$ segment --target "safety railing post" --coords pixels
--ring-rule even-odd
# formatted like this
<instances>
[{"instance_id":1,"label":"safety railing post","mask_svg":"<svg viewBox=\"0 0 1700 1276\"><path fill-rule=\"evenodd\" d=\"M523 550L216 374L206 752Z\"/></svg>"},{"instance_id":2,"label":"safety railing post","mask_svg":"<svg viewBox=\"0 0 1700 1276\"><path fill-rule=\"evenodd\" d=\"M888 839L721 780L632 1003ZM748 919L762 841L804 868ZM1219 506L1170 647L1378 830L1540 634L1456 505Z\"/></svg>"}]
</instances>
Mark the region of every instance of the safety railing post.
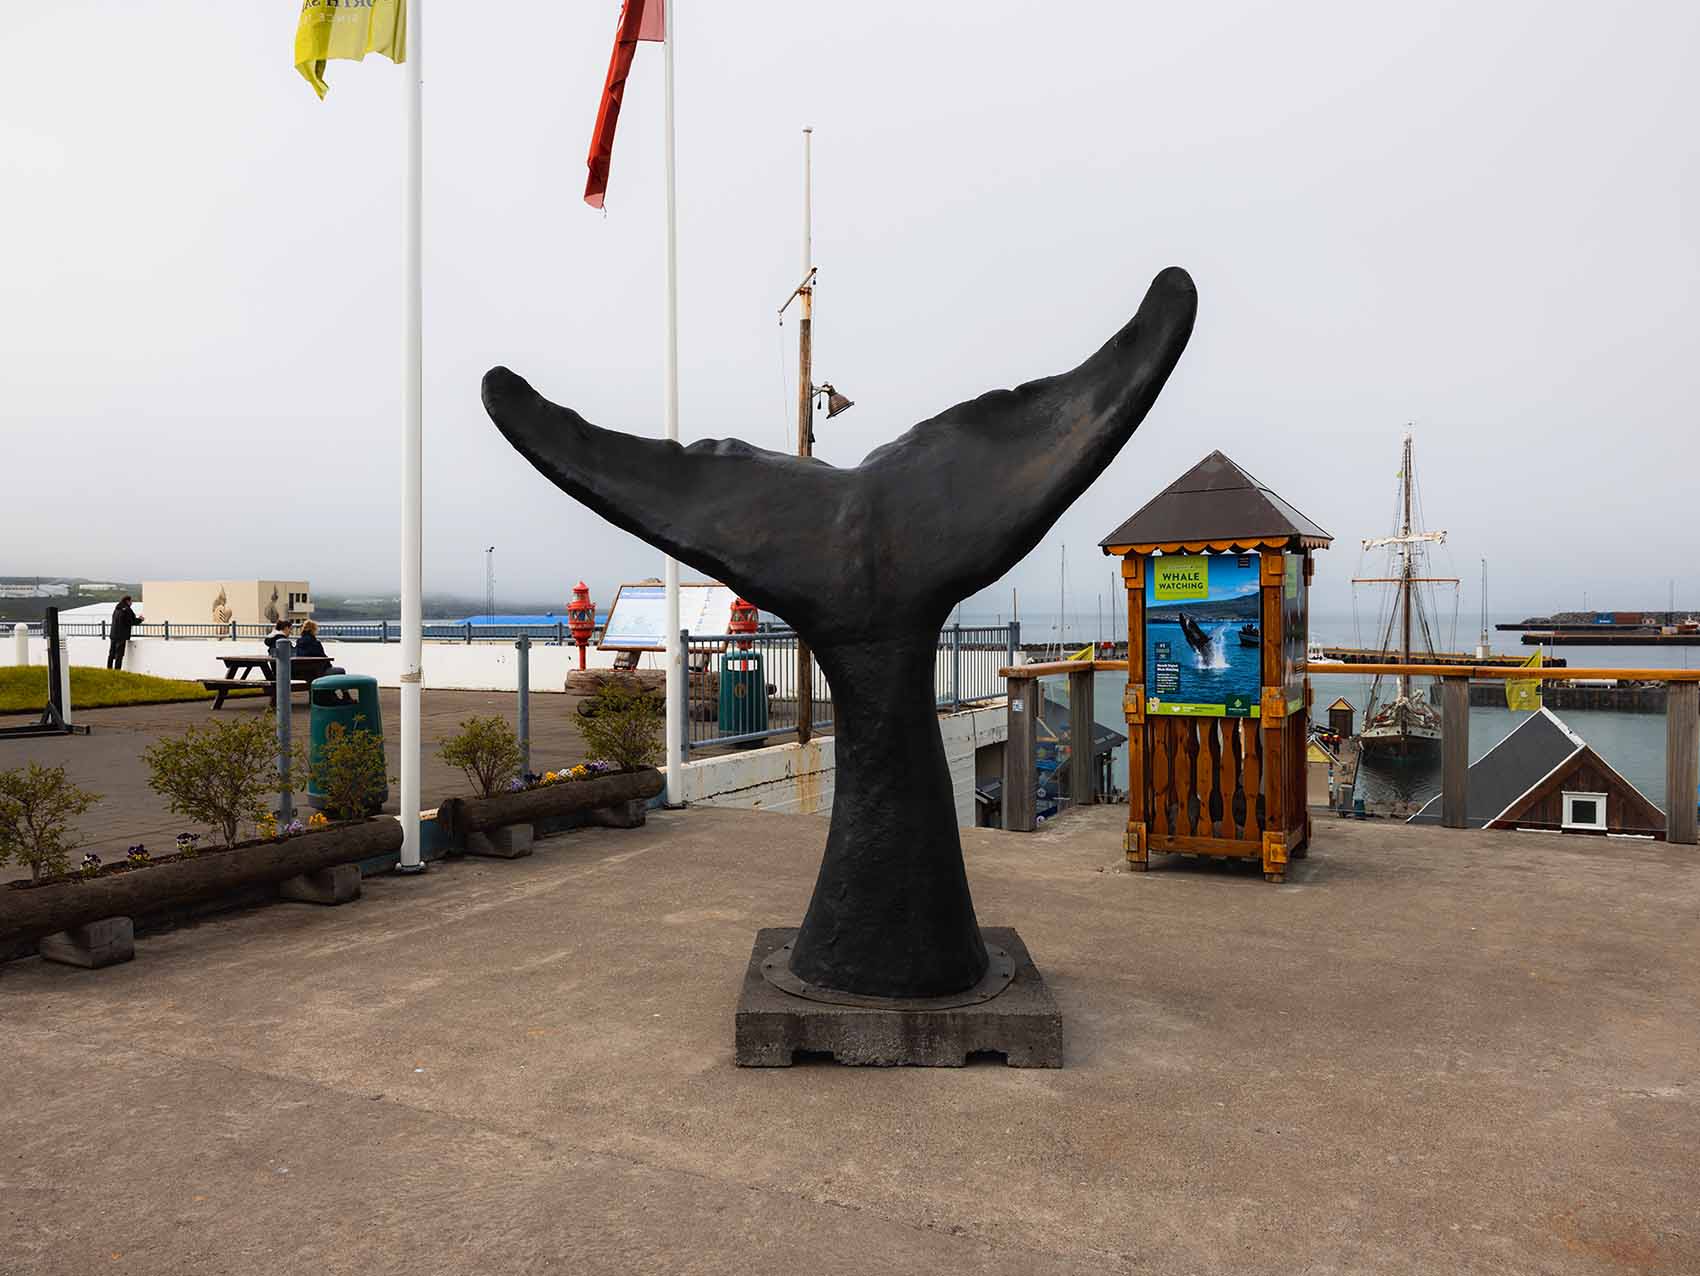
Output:
<instances>
[{"instance_id":1,"label":"safety railing post","mask_svg":"<svg viewBox=\"0 0 1700 1276\"><path fill-rule=\"evenodd\" d=\"M952 629L952 702L953 710L961 708L961 675L962 671L961 648L961 627L958 623Z\"/></svg>"},{"instance_id":2,"label":"safety railing post","mask_svg":"<svg viewBox=\"0 0 1700 1276\"><path fill-rule=\"evenodd\" d=\"M1032 832L1036 826L1036 773L1035 758L1038 679L1033 678L1011 678L1008 683L1008 732L1005 747L1002 792L1003 828L1009 831Z\"/></svg>"},{"instance_id":3,"label":"safety railing post","mask_svg":"<svg viewBox=\"0 0 1700 1276\"><path fill-rule=\"evenodd\" d=\"M692 681L691 668L690 633L688 629L682 629L679 636L679 647L680 657L685 666L685 703L679 727L681 757L688 757L691 745L691 729L690 725L692 717L691 694Z\"/></svg>"},{"instance_id":4,"label":"safety railing post","mask_svg":"<svg viewBox=\"0 0 1700 1276\"><path fill-rule=\"evenodd\" d=\"M1442 704L1442 826L1450 828L1467 828L1467 795L1469 756L1469 681L1467 677L1445 677L1443 681Z\"/></svg>"},{"instance_id":5,"label":"safety railing post","mask_svg":"<svg viewBox=\"0 0 1700 1276\"><path fill-rule=\"evenodd\" d=\"M1667 840L1672 843L1694 845L1697 840L1697 775L1700 771L1700 682L1669 682L1667 686L1666 710L1667 718Z\"/></svg>"}]
</instances>

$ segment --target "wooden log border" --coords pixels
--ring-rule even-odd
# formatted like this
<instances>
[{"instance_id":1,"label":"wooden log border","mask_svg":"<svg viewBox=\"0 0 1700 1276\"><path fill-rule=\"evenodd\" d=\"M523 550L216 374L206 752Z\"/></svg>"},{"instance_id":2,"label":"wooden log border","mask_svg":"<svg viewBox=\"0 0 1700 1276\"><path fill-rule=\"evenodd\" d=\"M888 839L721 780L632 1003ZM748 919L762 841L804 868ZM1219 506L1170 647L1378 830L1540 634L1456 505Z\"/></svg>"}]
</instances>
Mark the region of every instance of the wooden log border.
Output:
<instances>
[{"instance_id":1,"label":"wooden log border","mask_svg":"<svg viewBox=\"0 0 1700 1276\"><path fill-rule=\"evenodd\" d=\"M661 772L653 767L583 780L556 783L516 793L498 795L488 798L449 798L438 807L437 820L451 843L459 844L469 832L480 832L510 824L533 823L578 812L656 796L665 788Z\"/></svg>"},{"instance_id":2,"label":"wooden log border","mask_svg":"<svg viewBox=\"0 0 1700 1276\"><path fill-rule=\"evenodd\" d=\"M233 849L204 851L195 857L110 876L20 889L0 887L0 950L10 943L31 941L68 928L111 917L140 917L163 909L202 902L244 887L280 882L295 876L398 851L403 840L400 822L386 816L312 831L279 841L259 842Z\"/></svg>"}]
</instances>

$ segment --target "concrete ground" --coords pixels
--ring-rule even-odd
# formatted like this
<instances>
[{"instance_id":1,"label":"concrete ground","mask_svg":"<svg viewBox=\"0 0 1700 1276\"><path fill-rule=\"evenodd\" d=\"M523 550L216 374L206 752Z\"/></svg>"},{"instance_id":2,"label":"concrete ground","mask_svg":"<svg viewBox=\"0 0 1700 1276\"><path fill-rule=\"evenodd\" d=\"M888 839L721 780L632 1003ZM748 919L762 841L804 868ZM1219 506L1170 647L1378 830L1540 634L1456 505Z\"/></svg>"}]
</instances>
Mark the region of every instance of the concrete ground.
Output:
<instances>
[{"instance_id":1,"label":"concrete ground","mask_svg":"<svg viewBox=\"0 0 1700 1276\"><path fill-rule=\"evenodd\" d=\"M1037 835L965 830L968 871L983 923L1017 925L1063 1008L1065 1069L857 1070L826 1064L744 1071L731 1065L734 1002L757 927L796 923L812 888L825 820L727 809L656 814L642 830L575 832L516 862L452 861L421 878L370 879L363 899L337 910L284 904L141 940L134 963L95 973L28 960L0 968L0 1273L263 1273L941 1272L1690 1273L1700 1270L1700 946L1700 858L1663 844L1318 820L1315 850L1277 887L1253 869L1168 858L1148 875L1119 871L1119 808L1074 812Z\"/></svg>"},{"instance_id":2,"label":"concrete ground","mask_svg":"<svg viewBox=\"0 0 1700 1276\"><path fill-rule=\"evenodd\" d=\"M76 823L79 846L94 849L106 859L138 840L160 854L177 833L193 826L182 817L170 813L163 798L151 791L141 752L156 739L196 725L268 712L266 700L257 697L227 700L215 713L208 702L78 710L75 721L92 726L90 735L0 740L0 769L35 761L45 765L65 765L74 782L101 795L103 800ZM422 693L421 735L423 744L422 793L428 810L444 798L474 792L464 775L437 758L436 747L470 715L497 715L513 723L516 701L514 693L429 690ZM534 768L546 769L585 761L585 747L574 716L581 698L557 693L531 696L531 726ZM379 690L388 756L399 758L399 693L393 689ZM295 694L291 730L301 740L308 738L309 713L304 692ZM15 866L0 867L0 880L29 875ZM387 811L396 812L399 785L392 782Z\"/></svg>"}]
</instances>

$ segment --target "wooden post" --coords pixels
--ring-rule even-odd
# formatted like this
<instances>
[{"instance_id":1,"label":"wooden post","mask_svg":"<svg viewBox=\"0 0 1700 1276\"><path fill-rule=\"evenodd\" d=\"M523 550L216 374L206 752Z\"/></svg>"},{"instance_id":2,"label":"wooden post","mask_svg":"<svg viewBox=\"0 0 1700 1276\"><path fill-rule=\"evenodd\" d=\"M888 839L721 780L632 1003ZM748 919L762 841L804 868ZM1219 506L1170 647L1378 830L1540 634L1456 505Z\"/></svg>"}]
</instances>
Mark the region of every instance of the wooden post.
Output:
<instances>
[{"instance_id":1,"label":"wooden post","mask_svg":"<svg viewBox=\"0 0 1700 1276\"><path fill-rule=\"evenodd\" d=\"M1089 662L1085 670L1069 674L1071 756L1069 764L1069 798L1075 805L1091 805L1095 800L1095 769L1093 764L1094 710L1094 671Z\"/></svg>"},{"instance_id":2,"label":"wooden post","mask_svg":"<svg viewBox=\"0 0 1700 1276\"><path fill-rule=\"evenodd\" d=\"M1008 679L1008 736L1005 748L1002 793L1003 826L1005 830L1029 832L1036 828L1036 774L1035 763L1038 678L1013 678Z\"/></svg>"},{"instance_id":3,"label":"wooden post","mask_svg":"<svg viewBox=\"0 0 1700 1276\"><path fill-rule=\"evenodd\" d=\"M1288 800L1293 781L1288 768L1305 766L1302 749L1295 760L1286 747L1286 704L1283 661L1285 560L1280 552L1271 550L1260 554L1261 623L1260 628L1261 667L1260 724L1263 735L1263 784L1265 807L1262 841L1262 867L1267 881L1283 882L1288 861Z\"/></svg>"},{"instance_id":4,"label":"wooden post","mask_svg":"<svg viewBox=\"0 0 1700 1276\"><path fill-rule=\"evenodd\" d=\"M1442 715L1442 823L1445 828L1467 828L1467 801L1469 754L1469 682L1467 677L1447 677L1443 679Z\"/></svg>"},{"instance_id":5,"label":"wooden post","mask_svg":"<svg viewBox=\"0 0 1700 1276\"><path fill-rule=\"evenodd\" d=\"M1700 756L1697 752L1697 739L1700 735L1700 682L1673 682L1668 684L1666 705L1667 727L1667 779L1666 784L1667 838L1670 842L1693 845L1697 842L1696 793Z\"/></svg>"},{"instance_id":6,"label":"wooden post","mask_svg":"<svg viewBox=\"0 0 1700 1276\"><path fill-rule=\"evenodd\" d=\"M1147 725L1145 714L1145 679L1144 558L1135 551L1123 557L1121 572L1127 596L1127 678L1123 698L1124 718L1127 724L1128 790L1129 815L1124 840L1124 851L1131 868L1142 872L1148 865L1147 832L1150 820L1146 787Z\"/></svg>"}]
</instances>

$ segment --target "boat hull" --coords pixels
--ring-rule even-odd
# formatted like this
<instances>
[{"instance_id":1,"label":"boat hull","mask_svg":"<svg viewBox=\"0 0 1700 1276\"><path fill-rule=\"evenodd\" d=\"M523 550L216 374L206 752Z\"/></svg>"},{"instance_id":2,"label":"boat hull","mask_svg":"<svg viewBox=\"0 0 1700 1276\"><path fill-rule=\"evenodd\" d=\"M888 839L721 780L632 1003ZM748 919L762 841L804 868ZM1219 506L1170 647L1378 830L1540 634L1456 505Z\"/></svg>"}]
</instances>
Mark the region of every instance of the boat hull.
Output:
<instances>
[{"instance_id":1,"label":"boat hull","mask_svg":"<svg viewBox=\"0 0 1700 1276\"><path fill-rule=\"evenodd\" d=\"M1398 732L1391 731L1383 733L1365 733L1359 736L1360 747L1365 755L1384 759L1430 759L1438 756L1441 750L1441 738L1438 733Z\"/></svg>"}]
</instances>

